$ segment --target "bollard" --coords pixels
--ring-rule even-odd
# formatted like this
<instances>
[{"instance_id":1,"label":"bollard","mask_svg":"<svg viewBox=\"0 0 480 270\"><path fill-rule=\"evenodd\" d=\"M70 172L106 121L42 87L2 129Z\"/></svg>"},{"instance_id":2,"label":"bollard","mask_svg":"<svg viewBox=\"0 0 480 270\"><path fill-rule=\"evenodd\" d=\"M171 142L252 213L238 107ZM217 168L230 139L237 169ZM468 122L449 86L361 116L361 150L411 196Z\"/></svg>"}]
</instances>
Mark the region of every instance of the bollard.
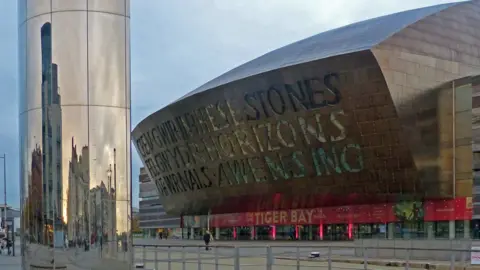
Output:
<instances>
[{"instance_id":1,"label":"bollard","mask_svg":"<svg viewBox=\"0 0 480 270\"><path fill-rule=\"evenodd\" d=\"M298 245L297 244L296 251L296 269L299 270L300 270L300 249Z\"/></svg>"},{"instance_id":2,"label":"bollard","mask_svg":"<svg viewBox=\"0 0 480 270\"><path fill-rule=\"evenodd\" d=\"M168 261L168 270L171 270L171 246L166 247L168 248L168 252L167 256L169 257L167 257ZM156 270L160 269L158 267L157 266Z\"/></svg>"},{"instance_id":3,"label":"bollard","mask_svg":"<svg viewBox=\"0 0 480 270\"><path fill-rule=\"evenodd\" d=\"M234 264L234 270L240 270L240 254L239 249L236 245L235 247Z\"/></svg>"}]
</instances>

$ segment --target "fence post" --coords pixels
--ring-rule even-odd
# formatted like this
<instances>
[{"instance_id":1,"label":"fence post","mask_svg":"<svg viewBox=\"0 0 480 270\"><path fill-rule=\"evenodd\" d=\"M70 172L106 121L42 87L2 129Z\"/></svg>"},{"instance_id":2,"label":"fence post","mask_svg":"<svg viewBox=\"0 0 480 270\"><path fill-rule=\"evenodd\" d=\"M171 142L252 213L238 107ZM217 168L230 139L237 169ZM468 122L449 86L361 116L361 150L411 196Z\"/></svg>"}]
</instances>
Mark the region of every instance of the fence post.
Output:
<instances>
[{"instance_id":1,"label":"fence post","mask_svg":"<svg viewBox=\"0 0 480 270\"><path fill-rule=\"evenodd\" d=\"M364 270L368 270L368 257L367 250L369 250L365 247L363 247L364 263Z\"/></svg>"},{"instance_id":2,"label":"fence post","mask_svg":"<svg viewBox=\"0 0 480 270\"><path fill-rule=\"evenodd\" d=\"M168 262L168 270L171 270L171 246L166 247L168 248L168 255L167 253L168 258L167 256ZM155 269L159 269L158 267Z\"/></svg>"},{"instance_id":3,"label":"fence post","mask_svg":"<svg viewBox=\"0 0 480 270\"><path fill-rule=\"evenodd\" d=\"M181 256L182 260L182 270L186 270L185 254L185 246L182 246L182 252Z\"/></svg>"},{"instance_id":4,"label":"fence post","mask_svg":"<svg viewBox=\"0 0 480 270\"><path fill-rule=\"evenodd\" d=\"M266 270L272 270L273 263L273 259L272 250L270 246L267 246L267 261Z\"/></svg>"},{"instance_id":5,"label":"fence post","mask_svg":"<svg viewBox=\"0 0 480 270\"><path fill-rule=\"evenodd\" d=\"M199 244L197 251L197 258L198 270L201 270L202 266L201 268L201 247Z\"/></svg>"},{"instance_id":6,"label":"fence post","mask_svg":"<svg viewBox=\"0 0 480 270\"><path fill-rule=\"evenodd\" d=\"M300 270L300 249L298 245L297 244L296 251L296 269L299 270Z\"/></svg>"},{"instance_id":7,"label":"fence post","mask_svg":"<svg viewBox=\"0 0 480 270\"><path fill-rule=\"evenodd\" d=\"M410 264L409 266L410 261L409 263L410 257L410 253L411 249L409 248L407 248L406 253L406 259L405 266L405 270L409 270Z\"/></svg>"},{"instance_id":8,"label":"fence post","mask_svg":"<svg viewBox=\"0 0 480 270\"><path fill-rule=\"evenodd\" d=\"M218 259L219 261L218 254L218 248L216 245L214 248L215 265L215 270L219 270L219 264Z\"/></svg>"},{"instance_id":9,"label":"fence post","mask_svg":"<svg viewBox=\"0 0 480 270\"><path fill-rule=\"evenodd\" d=\"M450 262L450 270L455 270L455 252L452 251L454 250L452 250Z\"/></svg>"},{"instance_id":10,"label":"fence post","mask_svg":"<svg viewBox=\"0 0 480 270\"><path fill-rule=\"evenodd\" d=\"M146 262L146 246L143 246L143 253L142 260L144 266Z\"/></svg>"},{"instance_id":11,"label":"fence post","mask_svg":"<svg viewBox=\"0 0 480 270\"><path fill-rule=\"evenodd\" d=\"M239 249L236 245L235 247L235 251L234 264L234 270L240 270L240 254Z\"/></svg>"},{"instance_id":12,"label":"fence post","mask_svg":"<svg viewBox=\"0 0 480 270\"><path fill-rule=\"evenodd\" d=\"M156 246L155 248L155 269L159 269L158 262L158 250Z\"/></svg>"},{"instance_id":13,"label":"fence post","mask_svg":"<svg viewBox=\"0 0 480 270\"><path fill-rule=\"evenodd\" d=\"M331 259L332 251L331 246L329 246L328 249L328 270L331 270L332 268L332 257Z\"/></svg>"}]
</instances>

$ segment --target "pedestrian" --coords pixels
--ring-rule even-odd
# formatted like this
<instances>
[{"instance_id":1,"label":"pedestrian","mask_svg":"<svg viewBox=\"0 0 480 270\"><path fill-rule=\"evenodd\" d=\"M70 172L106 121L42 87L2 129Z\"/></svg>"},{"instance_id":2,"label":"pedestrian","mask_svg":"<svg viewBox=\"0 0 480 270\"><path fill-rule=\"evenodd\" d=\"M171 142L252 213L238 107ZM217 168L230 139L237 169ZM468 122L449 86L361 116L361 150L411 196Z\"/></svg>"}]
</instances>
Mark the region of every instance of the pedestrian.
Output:
<instances>
[{"instance_id":1,"label":"pedestrian","mask_svg":"<svg viewBox=\"0 0 480 270\"><path fill-rule=\"evenodd\" d=\"M13 244L11 240L7 239L6 241L6 245L8 253L8 255L11 255L11 249L13 245Z\"/></svg>"},{"instance_id":2,"label":"pedestrian","mask_svg":"<svg viewBox=\"0 0 480 270\"><path fill-rule=\"evenodd\" d=\"M209 249L209 244L211 240L211 235L209 231L207 230L204 235L203 238L203 239L205 243L205 250L209 250L210 248Z\"/></svg>"},{"instance_id":3,"label":"pedestrian","mask_svg":"<svg viewBox=\"0 0 480 270\"><path fill-rule=\"evenodd\" d=\"M1 238L3 239L0 239L0 254L3 254L4 249L6 246L5 238Z\"/></svg>"},{"instance_id":4,"label":"pedestrian","mask_svg":"<svg viewBox=\"0 0 480 270\"><path fill-rule=\"evenodd\" d=\"M69 246L69 242L67 237L65 237L64 245L64 249L67 250Z\"/></svg>"}]
</instances>

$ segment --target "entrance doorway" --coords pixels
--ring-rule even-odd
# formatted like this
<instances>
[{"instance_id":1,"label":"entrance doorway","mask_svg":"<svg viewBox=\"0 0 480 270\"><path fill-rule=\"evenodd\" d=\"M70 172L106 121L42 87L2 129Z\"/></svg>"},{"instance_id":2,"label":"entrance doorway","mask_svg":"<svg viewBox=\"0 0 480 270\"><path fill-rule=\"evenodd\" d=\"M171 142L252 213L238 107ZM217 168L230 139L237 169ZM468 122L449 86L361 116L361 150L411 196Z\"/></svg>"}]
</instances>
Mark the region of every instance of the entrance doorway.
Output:
<instances>
[{"instance_id":1,"label":"entrance doorway","mask_svg":"<svg viewBox=\"0 0 480 270\"><path fill-rule=\"evenodd\" d=\"M341 241L348 240L348 225L346 224L329 224L323 226L324 232L323 231L324 240L331 241Z\"/></svg>"},{"instance_id":2,"label":"entrance doorway","mask_svg":"<svg viewBox=\"0 0 480 270\"><path fill-rule=\"evenodd\" d=\"M255 239L258 240L269 240L271 239L270 234L271 234L271 230L270 226L256 226L255 229L256 235Z\"/></svg>"},{"instance_id":3,"label":"entrance doorway","mask_svg":"<svg viewBox=\"0 0 480 270\"><path fill-rule=\"evenodd\" d=\"M237 239L240 240L250 240L251 238L251 227L247 226L243 226L241 227L237 227Z\"/></svg>"}]
</instances>

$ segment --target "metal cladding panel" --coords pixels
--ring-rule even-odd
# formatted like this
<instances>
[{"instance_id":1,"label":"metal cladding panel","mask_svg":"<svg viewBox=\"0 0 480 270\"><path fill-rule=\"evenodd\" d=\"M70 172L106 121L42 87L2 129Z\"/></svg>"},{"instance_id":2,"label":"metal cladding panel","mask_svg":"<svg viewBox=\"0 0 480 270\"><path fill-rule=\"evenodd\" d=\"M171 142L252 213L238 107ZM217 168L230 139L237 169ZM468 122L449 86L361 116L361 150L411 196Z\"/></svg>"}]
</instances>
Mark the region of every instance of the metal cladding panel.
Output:
<instances>
[{"instance_id":1,"label":"metal cladding panel","mask_svg":"<svg viewBox=\"0 0 480 270\"><path fill-rule=\"evenodd\" d=\"M41 268L64 269L73 267L77 269L131 269L133 262L132 242L131 169L130 81L129 0L19 0L18 16L19 101L20 178L21 202L21 233L22 269L37 269ZM91 250L80 254L74 250L82 244Z\"/></svg>"},{"instance_id":2,"label":"metal cladding panel","mask_svg":"<svg viewBox=\"0 0 480 270\"><path fill-rule=\"evenodd\" d=\"M134 143L151 178L156 184L166 211L170 214L189 213L239 211L255 211L265 208L291 208L300 203L304 207L333 204L352 203L375 199L384 200L391 195L422 195L425 189L417 179L417 174L409 151L399 133L400 127L394 105L378 64L370 51L363 51L299 65L254 76L176 103L148 117L133 132ZM440 196L449 191L439 189L435 194Z\"/></svg>"},{"instance_id":3,"label":"metal cladding panel","mask_svg":"<svg viewBox=\"0 0 480 270\"><path fill-rule=\"evenodd\" d=\"M382 71L402 126L402 136L409 139L408 145L417 168L432 166L439 166L441 170L429 170L430 174L434 174L446 185L451 185L451 197L472 197L472 160L476 160L471 153L478 147L474 143L478 138L474 121L478 113L475 109L478 84L478 76L480 72L480 33L477 26L480 22L480 1L476 0L462 3L412 24L371 49ZM438 111L437 129L439 134L437 138L439 146L434 152L427 152L425 145L434 142L427 139L423 131L427 121L420 121L419 115L424 115L433 109ZM436 156L438 160L424 159L428 155ZM449 179L455 179L455 183L449 184Z\"/></svg>"}]
</instances>

